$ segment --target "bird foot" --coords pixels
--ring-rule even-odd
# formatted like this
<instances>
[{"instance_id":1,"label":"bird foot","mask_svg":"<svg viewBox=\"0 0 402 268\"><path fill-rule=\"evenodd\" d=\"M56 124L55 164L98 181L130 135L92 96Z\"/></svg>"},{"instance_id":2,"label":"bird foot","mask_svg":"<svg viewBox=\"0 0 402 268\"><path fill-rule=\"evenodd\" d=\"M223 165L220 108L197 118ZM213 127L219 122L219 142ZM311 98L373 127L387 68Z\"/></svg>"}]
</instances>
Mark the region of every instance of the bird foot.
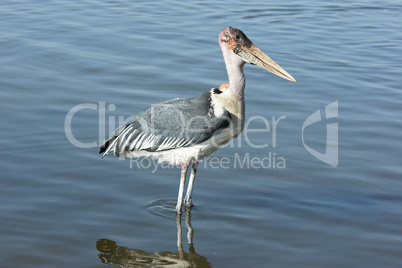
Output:
<instances>
[{"instance_id":1,"label":"bird foot","mask_svg":"<svg viewBox=\"0 0 402 268\"><path fill-rule=\"evenodd\" d=\"M181 215L182 213L181 205L177 205L175 211L177 214Z\"/></svg>"},{"instance_id":2,"label":"bird foot","mask_svg":"<svg viewBox=\"0 0 402 268\"><path fill-rule=\"evenodd\" d=\"M183 205L187 207L191 207L189 208L193 207L193 204L191 199L187 199L189 200L185 199Z\"/></svg>"}]
</instances>

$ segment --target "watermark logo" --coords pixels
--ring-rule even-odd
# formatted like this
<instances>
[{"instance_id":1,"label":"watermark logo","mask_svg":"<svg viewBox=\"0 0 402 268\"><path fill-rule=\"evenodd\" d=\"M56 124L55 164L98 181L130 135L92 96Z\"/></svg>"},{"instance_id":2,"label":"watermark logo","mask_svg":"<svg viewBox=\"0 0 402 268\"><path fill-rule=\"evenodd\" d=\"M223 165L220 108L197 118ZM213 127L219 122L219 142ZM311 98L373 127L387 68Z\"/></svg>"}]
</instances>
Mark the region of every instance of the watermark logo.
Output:
<instances>
[{"instance_id":1,"label":"watermark logo","mask_svg":"<svg viewBox=\"0 0 402 268\"><path fill-rule=\"evenodd\" d=\"M305 128L309 126L322 120L321 111L317 110L304 121L302 128L302 141L305 148L308 152L318 159L333 167L338 166L338 123L330 123L326 124L326 148L325 153L319 152L306 145L304 138L304 132ZM325 106L325 119L336 118L338 117L338 100Z\"/></svg>"},{"instance_id":2,"label":"watermark logo","mask_svg":"<svg viewBox=\"0 0 402 268\"><path fill-rule=\"evenodd\" d=\"M279 156L275 153L269 152L264 156L250 156L250 153L241 154L235 151L234 157L224 157L208 156L200 160L199 161L198 168L202 168L207 169L207 168L218 169L268 169L272 170L277 169L286 169L286 158ZM146 169L150 170L154 173L161 169L173 169L175 168L180 169L182 165L172 165L167 162L161 162L153 158L139 157L129 158L130 169L137 169L135 170ZM173 154L171 157L173 159L177 156Z\"/></svg>"},{"instance_id":3,"label":"watermark logo","mask_svg":"<svg viewBox=\"0 0 402 268\"><path fill-rule=\"evenodd\" d=\"M244 123L244 129L232 129L233 132L237 131L239 139L231 139L225 144L217 144L213 143L217 148L222 147L239 148L246 146L260 150L261 154L254 155L250 155L249 150L234 153L233 157L206 157L200 161L200 167L203 163L205 167L219 168L260 169L286 169L286 158L277 151L277 136L278 127L287 122L285 115L278 116L273 116L269 119L260 115L256 115L247 119ZM99 147L107 137L107 133L112 133L118 126L122 126L135 120L140 120L141 128L146 130L148 126L146 122L142 122L140 117L132 116L128 117L120 116L107 116L107 112L114 112L117 107L113 104L106 105L105 101L97 103L85 103L79 104L74 107L67 113L64 124L65 134L70 143L77 147L85 149ZM338 123L332 121L338 117L338 100L325 106L324 113L318 109L306 119L302 125L302 143L306 150L312 155L323 162L333 167L338 167ZM98 141L84 142L80 141L74 137L71 126L74 119L80 111L89 109L94 112L98 120ZM326 125L326 135L325 152L323 153L316 150L307 145L305 141L305 130L313 124L331 119ZM180 138L184 134L192 135L205 129L200 129L199 125L209 127L209 121L202 117L200 118L196 117L185 122L184 115L180 114L180 110L176 109L176 113L171 114L177 116L177 120L182 121L181 127ZM130 167L141 168L152 168L154 173L159 168L167 168L169 165L165 162L159 163L157 159L143 158L141 153L136 154L142 150L130 150L130 157L135 157L130 160ZM173 163L177 162L172 160L180 157L180 152L176 151L169 155L164 156L162 160ZM120 154L119 159L125 159L124 145L120 147L124 149ZM191 124L199 122L207 122L203 124ZM123 144L126 146L129 140ZM173 159L170 161L165 159Z\"/></svg>"}]
</instances>

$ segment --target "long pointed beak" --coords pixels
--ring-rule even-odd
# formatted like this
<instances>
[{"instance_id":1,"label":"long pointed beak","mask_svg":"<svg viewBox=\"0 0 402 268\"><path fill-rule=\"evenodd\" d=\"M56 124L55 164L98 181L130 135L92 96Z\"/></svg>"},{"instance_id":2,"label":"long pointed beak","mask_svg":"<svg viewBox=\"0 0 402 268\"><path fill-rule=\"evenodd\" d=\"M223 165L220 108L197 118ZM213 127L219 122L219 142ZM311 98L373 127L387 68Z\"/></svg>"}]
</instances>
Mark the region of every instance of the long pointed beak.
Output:
<instances>
[{"instance_id":1,"label":"long pointed beak","mask_svg":"<svg viewBox=\"0 0 402 268\"><path fill-rule=\"evenodd\" d=\"M293 82L297 82L294 78L275 62L267 55L263 52L255 45L251 43L250 47L245 47L247 46L242 45L242 49L239 51L238 55L250 63L258 66L276 75Z\"/></svg>"}]
</instances>

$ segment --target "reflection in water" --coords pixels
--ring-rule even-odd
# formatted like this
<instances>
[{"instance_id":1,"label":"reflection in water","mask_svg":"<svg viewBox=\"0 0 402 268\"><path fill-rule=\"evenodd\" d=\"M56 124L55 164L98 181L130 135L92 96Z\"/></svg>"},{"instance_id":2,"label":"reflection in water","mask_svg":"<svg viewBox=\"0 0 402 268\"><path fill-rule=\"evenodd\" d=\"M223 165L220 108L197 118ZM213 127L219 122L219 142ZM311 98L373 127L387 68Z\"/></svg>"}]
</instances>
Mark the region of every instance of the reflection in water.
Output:
<instances>
[{"instance_id":1,"label":"reflection in water","mask_svg":"<svg viewBox=\"0 0 402 268\"><path fill-rule=\"evenodd\" d=\"M191 224L191 208L185 208L185 223L188 230L187 236L189 247L189 253L184 252L183 245L181 218L181 215L176 214L177 234L177 239L178 253L173 253L166 251L151 253L149 253L139 249L132 249L118 246L114 241L106 239L101 239L97 241L96 247L100 253L98 255L102 262L108 264L113 264L122 267L192 267L211 267L211 266L206 257L198 255L195 251L193 243L193 237L194 231Z\"/></svg>"}]
</instances>

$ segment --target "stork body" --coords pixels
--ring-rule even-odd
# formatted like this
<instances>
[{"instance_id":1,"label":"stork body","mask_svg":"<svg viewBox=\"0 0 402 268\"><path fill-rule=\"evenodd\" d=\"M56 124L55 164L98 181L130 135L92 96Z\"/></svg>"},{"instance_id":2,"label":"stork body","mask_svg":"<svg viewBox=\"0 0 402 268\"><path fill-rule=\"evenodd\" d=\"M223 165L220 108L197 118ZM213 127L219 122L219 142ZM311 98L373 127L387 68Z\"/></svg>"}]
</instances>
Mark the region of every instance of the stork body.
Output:
<instances>
[{"instance_id":1,"label":"stork body","mask_svg":"<svg viewBox=\"0 0 402 268\"><path fill-rule=\"evenodd\" d=\"M261 67L277 75L294 82L294 78L254 45L240 30L229 27L223 30L219 36L219 42L224 58L229 79L229 83L225 83L219 88L213 88L196 97L185 99L175 99L163 102L136 116L134 120L116 130L101 146L100 151L104 155L113 152L118 157L122 155L129 157L150 157L176 165L181 164L182 168L176 212L181 213L184 189L188 168L192 162L192 168L184 204L192 207L192 193L198 161L214 152L220 147L239 135L243 129L245 117L245 108L244 95L245 81L243 67L245 63L250 63Z\"/></svg>"}]
</instances>

